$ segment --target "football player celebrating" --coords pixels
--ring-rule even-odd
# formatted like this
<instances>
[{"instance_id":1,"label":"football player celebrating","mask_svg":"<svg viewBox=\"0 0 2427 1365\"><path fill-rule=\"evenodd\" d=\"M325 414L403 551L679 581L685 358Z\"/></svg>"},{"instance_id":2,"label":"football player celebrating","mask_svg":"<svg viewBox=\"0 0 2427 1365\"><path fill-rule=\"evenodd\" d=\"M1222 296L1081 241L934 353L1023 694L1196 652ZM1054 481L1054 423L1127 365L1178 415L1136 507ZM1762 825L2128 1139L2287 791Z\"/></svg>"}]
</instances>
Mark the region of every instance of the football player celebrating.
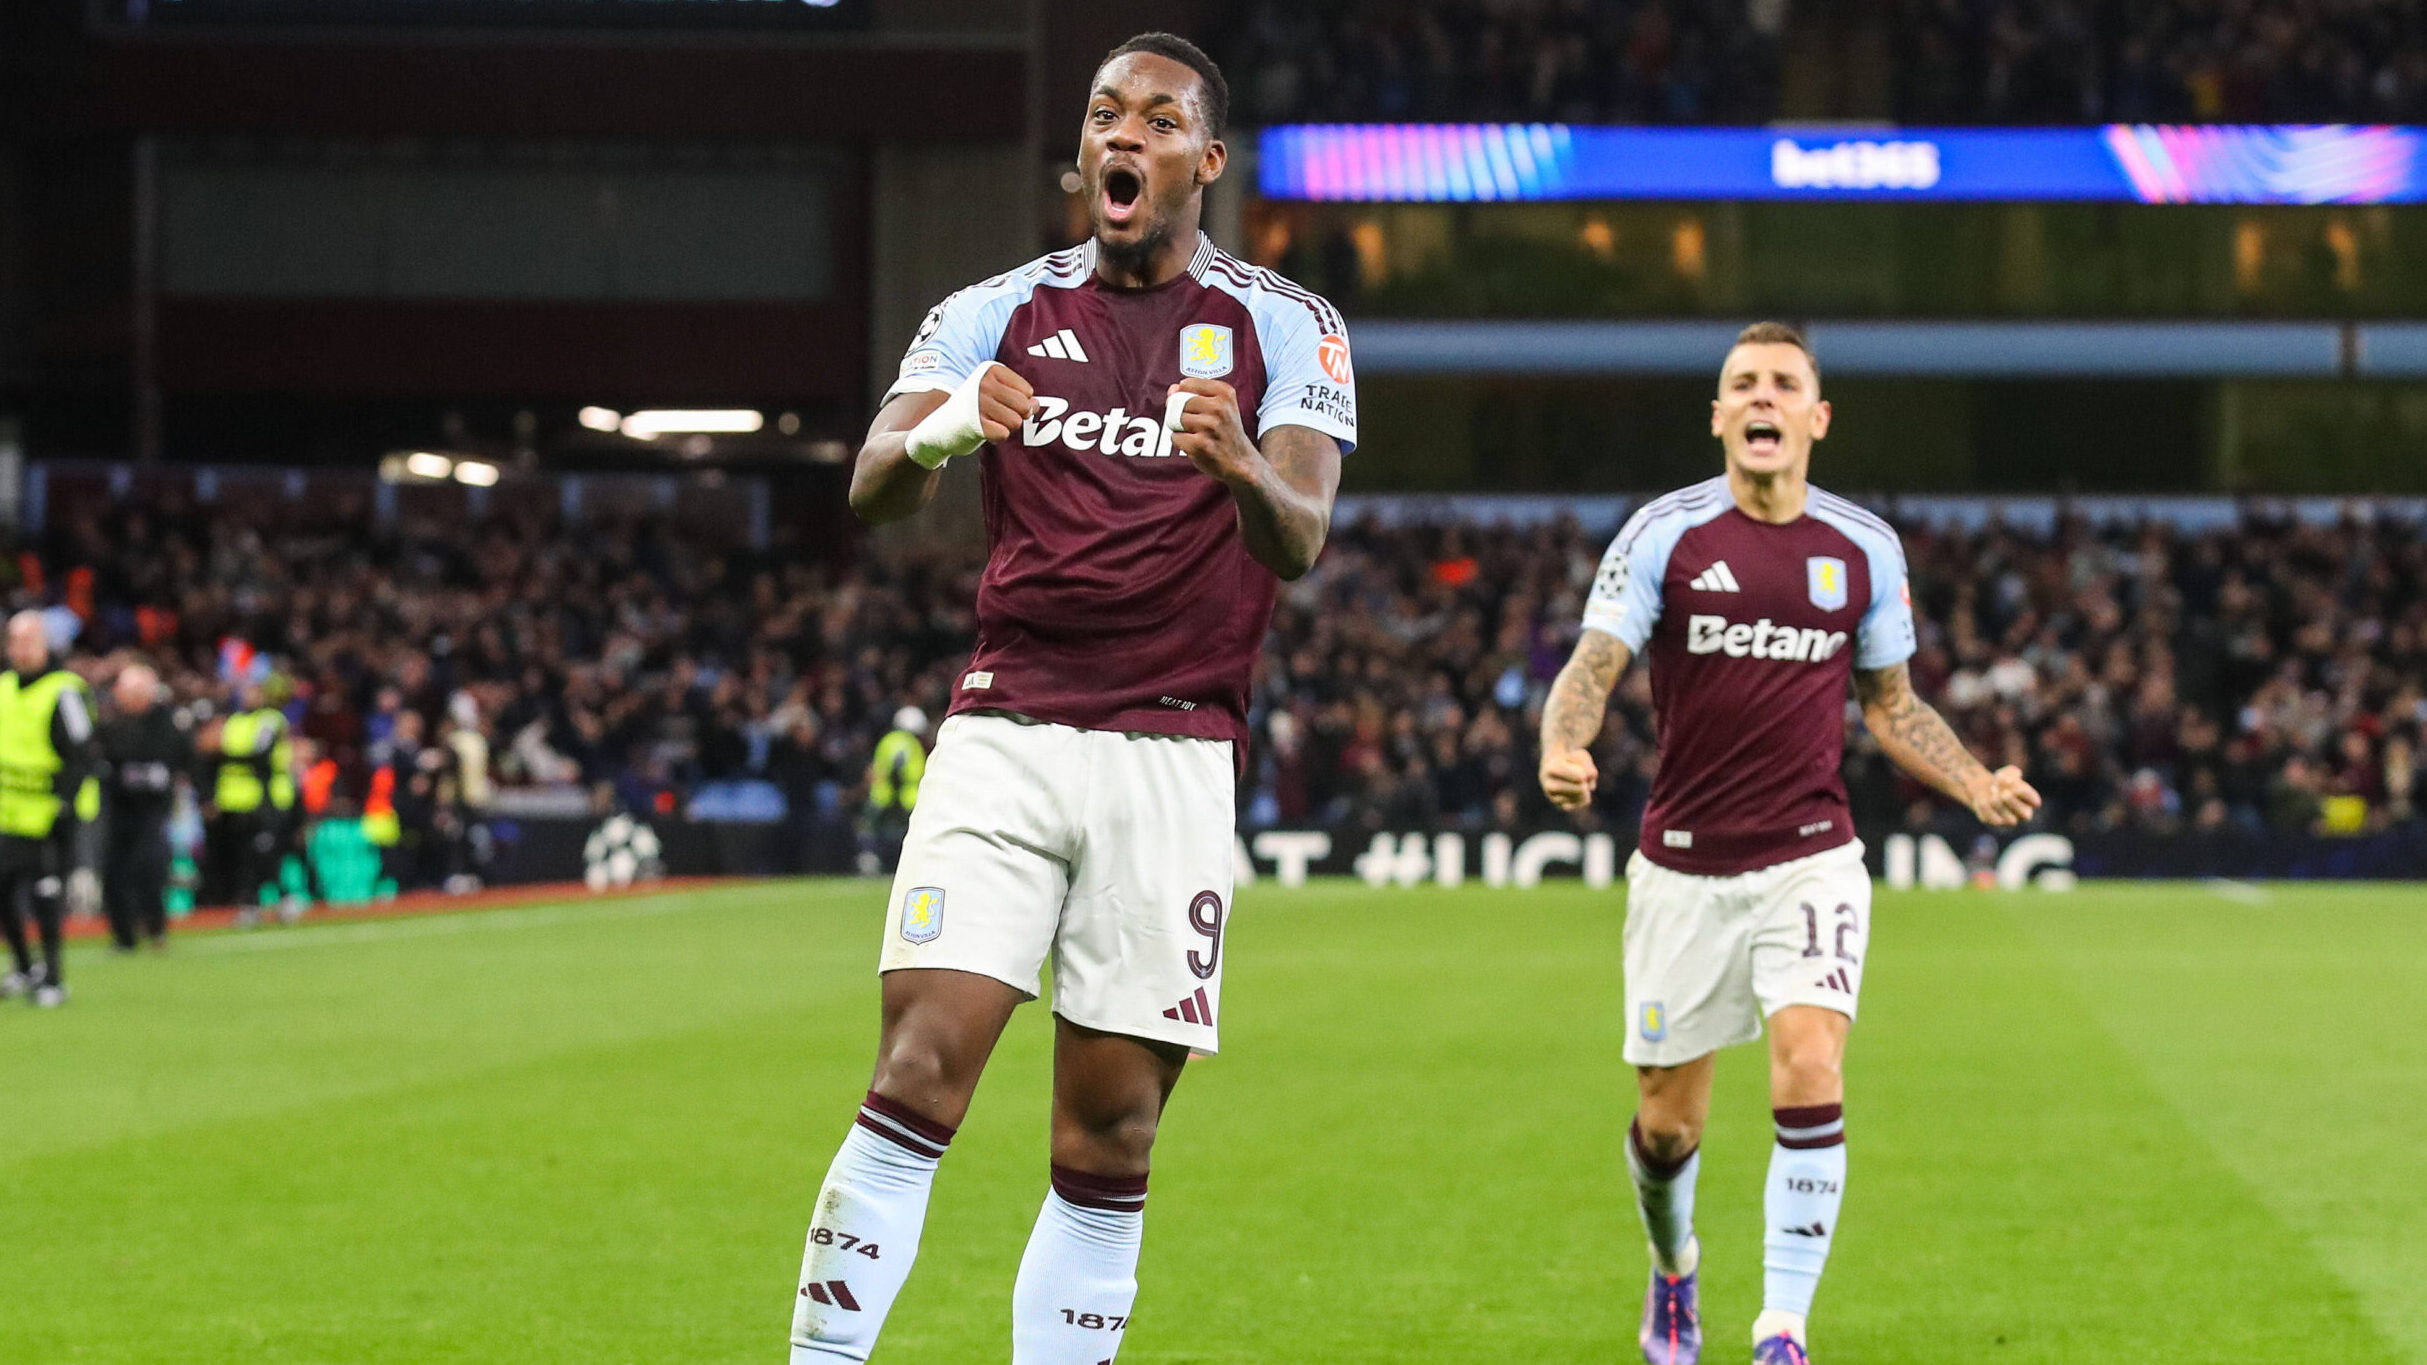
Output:
<instances>
[{"instance_id":1,"label":"football player celebrating","mask_svg":"<svg viewBox=\"0 0 2427 1365\"><path fill-rule=\"evenodd\" d=\"M1234 791L1251 677L1281 580L1305 574L1325 542L1340 463L1357 432L1347 337L1331 304L1272 272L1232 259L1199 232L1204 188L1223 173L1227 90L1217 66L1185 39L1148 33L1117 47L1095 72L1078 157L1093 224L1091 240L953 294L926 318L856 461L851 502L872 523L910 516L932 495L945 461L977 456L990 554L977 596L978 640L928 762L891 893L883 939L881 1032L872 1086L816 1200L790 1335L794 1365L866 1360L916 1254L932 1180L1001 1031L1051 959L1056 1033L1049 1188L1014 1285L1014 1365L1099 1365L1117 1355L1132 1308L1153 1137L1190 1051L1215 1052L1234 857Z\"/></svg>"},{"instance_id":2,"label":"football player celebrating","mask_svg":"<svg viewBox=\"0 0 2427 1365\"><path fill-rule=\"evenodd\" d=\"M1764 1306L1753 1330L1756 1365L1807 1365L1805 1323L1838 1221L1846 1169L1841 1060L1859 996L1869 929L1870 886L1841 778L1844 699L1850 679L1868 727L1894 763L1999 827L2027 819L2040 800L2014 767L1989 772L1912 688L1906 665L1916 643L1901 543L1886 521L1806 482L1811 449L1830 427L1814 354L1795 328L1767 322L1745 328L1725 360L1710 423L1726 454L1724 475L1648 502L1627 521L1601 563L1573 655L1557 679L1542 718L1540 784L1553 802L1572 811L1590 803L1599 777L1589 749L1602 727L1608 695L1632 656L1649 652L1660 761L1629 874L1624 953L1628 1061L1637 1068L1641 1103L1626 1148L1654 1263L1639 1342L1653 1365L1691 1365L1701 1350L1693 1196L1717 1050L1769 1034L1775 1138L1765 1198Z\"/></svg>"}]
</instances>

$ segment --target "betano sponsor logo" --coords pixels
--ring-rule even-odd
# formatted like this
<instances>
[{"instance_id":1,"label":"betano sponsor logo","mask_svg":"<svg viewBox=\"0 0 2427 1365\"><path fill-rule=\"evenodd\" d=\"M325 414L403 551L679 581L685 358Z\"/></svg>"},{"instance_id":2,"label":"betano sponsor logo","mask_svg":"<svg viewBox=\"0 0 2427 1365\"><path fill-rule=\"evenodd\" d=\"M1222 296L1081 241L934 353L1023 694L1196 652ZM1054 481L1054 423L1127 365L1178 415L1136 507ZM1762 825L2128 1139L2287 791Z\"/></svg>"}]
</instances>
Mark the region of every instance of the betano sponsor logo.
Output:
<instances>
[{"instance_id":1,"label":"betano sponsor logo","mask_svg":"<svg viewBox=\"0 0 2427 1365\"><path fill-rule=\"evenodd\" d=\"M1766 617L1751 623L1731 622L1721 616L1696 614L1689 617L1687 648L1692 655L1723 654L1735 658L1755 658L1819 663L1835 656L1847 642L1847 633L1776 625Z\"/></svg>"},{"instance_id":2,"label":"betano sponsor logo","mask_svg":"<svg viewBox=\"0 0 2427 1365\"><path fill-rule=\"evenodd\" d=\"M1112 408L1109 413L1071 410L1070 400L1038 394L1034 411L1021 428L1021 442L1034 448L1058 442L1074 450L1134 457L1170 457L1174 452L1162 421L1156 416L1133 416L1124 408Z\"/></svg>"}]
</instances>

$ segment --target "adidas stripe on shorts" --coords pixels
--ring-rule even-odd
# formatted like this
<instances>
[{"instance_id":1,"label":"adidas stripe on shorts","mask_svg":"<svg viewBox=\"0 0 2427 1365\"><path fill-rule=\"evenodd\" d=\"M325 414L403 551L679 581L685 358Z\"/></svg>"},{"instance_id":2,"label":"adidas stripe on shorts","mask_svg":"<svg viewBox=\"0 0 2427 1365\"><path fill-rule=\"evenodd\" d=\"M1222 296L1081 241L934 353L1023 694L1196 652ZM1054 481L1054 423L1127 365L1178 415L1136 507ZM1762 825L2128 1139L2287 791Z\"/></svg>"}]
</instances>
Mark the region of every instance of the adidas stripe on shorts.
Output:
<instances>
[{"instance_id":1,"label":"adidas stripe on shorts","mask_svg":"<svg viewBox=\"0 0 2427 1365\"><path fill-rule=\"evenodd\" d=\"M1629 861L1624 953L1628 1031L1623 1056L1634 1066L1673 1066L1761 1036L1763 1019L1786 1005L1816 1005L1855 1017L1870 924L1872 887L1859 840L1835 849L1734 876L1697 876L1662 867L1638 852Z\"/></svg>"},{"instance_id":2,"label":"adidas stripe on shorts","mask_svg":"<svg viewBox=\"0 0 2427 1365\"><path fill-rule=\"evenodd\" d=\"M1045 961L1052 960L1053 1012L1087 1028L1217 1052L1223 953L1234 879L1235 769L1230 741L1074 728L997 713L972 712L945 720L921 783L889 902L879 971L942 968L987 975L1035 997Z\"/></svg>"}]
</instances>

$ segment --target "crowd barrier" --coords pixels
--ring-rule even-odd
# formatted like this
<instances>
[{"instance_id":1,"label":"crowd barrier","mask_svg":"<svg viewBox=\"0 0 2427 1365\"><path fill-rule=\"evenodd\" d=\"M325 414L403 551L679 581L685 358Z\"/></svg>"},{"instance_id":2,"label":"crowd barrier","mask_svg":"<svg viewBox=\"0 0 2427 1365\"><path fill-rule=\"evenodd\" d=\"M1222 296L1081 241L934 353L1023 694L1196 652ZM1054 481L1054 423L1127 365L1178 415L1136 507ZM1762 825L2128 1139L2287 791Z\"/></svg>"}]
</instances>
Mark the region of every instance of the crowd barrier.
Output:
<instances>
[{"instance_id":1,"label":"crowd barrier","mask_svg":"<svg viewBox=\"0 0 2427 1365\"><path fill-rule=\"evenodd\" d=\"M2346 837L2236 831L2179 834L2097 833L1865 830L1872 873L1890 886L1932 889L1982 885L2064 891L2080 878L2378 879L2427 879L2427 823L2413 822L2378 833ZM700 876L847 873L859 865L861 846L848 825L837 821L731 821L580 816L494 820L490 827L492 854L483 879L494 885L579 880L616 885L644 875ZM1620 880L1635 843L1633 831L1541 827L1515 830L1272 829L1241 832L1235 845L1238 880L1296 885L1312 877L1354 877L1376 886L1467 885L1524 890L1551 880L1606 886ZM647 856L634 855L634 836L646 829Z\"/></svg>"}]
</instances>

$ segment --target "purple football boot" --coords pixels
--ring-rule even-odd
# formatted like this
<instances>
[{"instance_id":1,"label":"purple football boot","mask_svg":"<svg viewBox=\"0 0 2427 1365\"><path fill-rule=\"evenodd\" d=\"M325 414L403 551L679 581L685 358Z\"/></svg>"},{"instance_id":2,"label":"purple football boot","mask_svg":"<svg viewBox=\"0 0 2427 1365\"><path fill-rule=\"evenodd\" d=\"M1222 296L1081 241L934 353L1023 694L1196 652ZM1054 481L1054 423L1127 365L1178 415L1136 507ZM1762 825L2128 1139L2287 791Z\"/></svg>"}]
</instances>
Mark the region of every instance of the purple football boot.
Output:
<instances>
[{"instance_id":1,"label":"purple football boot","mask_svg":"<svg viewBox=\"0 0 2427 1365\"><path fill-rule=\"evenodd\" d=\"M1702 1340L1699 1320L1697 1279L1694 1273L1670 1278L1656 1270L1651 1271L1639 1339L1645 1361L1652 1365L1698 1365Z\"/></svg>"},{"instance_id":2,"label":"purple football boot","mask_svg":"<svg viewBox=\"0 0 2427 1365\"><path fill-rule=\"evenodd\" d=\"M1760 1342L1755 1346L1753 1358L1754 1365L1811 1365L1810 1358L1804 1346L1792 1336L1782 1332Z\"/></svg>"}]
</instances>

